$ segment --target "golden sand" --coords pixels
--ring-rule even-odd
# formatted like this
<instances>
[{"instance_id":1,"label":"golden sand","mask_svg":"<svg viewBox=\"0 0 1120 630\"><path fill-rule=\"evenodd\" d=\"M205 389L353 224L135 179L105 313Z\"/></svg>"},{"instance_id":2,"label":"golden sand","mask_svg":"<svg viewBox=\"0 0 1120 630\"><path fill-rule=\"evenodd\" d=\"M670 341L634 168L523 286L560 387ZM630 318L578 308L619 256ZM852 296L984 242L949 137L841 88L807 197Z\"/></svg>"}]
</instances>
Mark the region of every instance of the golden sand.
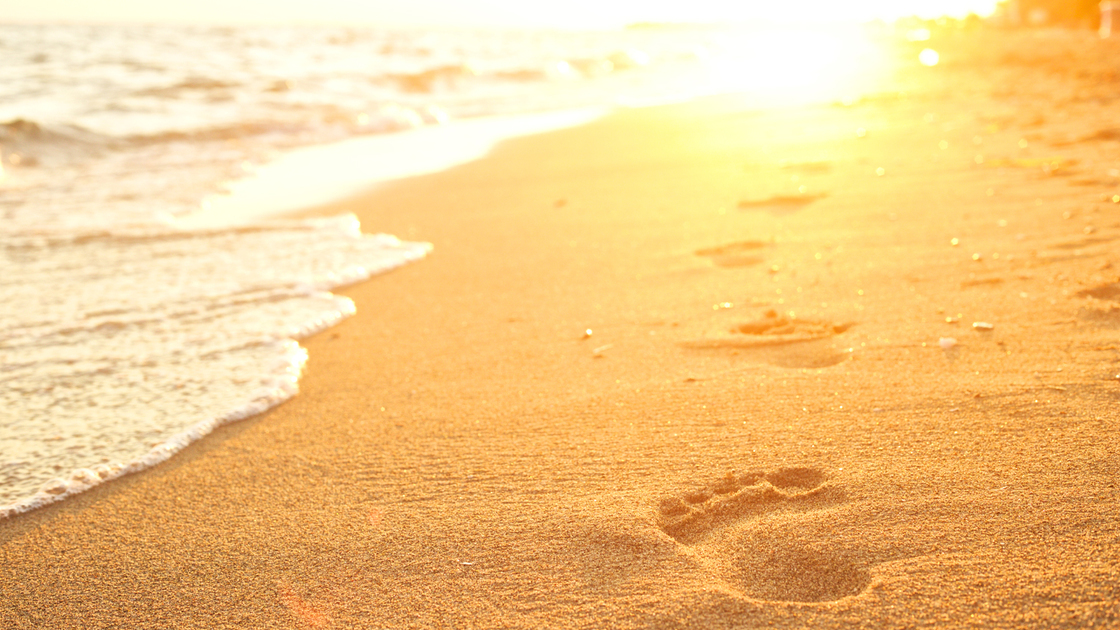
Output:
<instances>
[{"instance_id":1,"label":"golden sand","mask_svg":"<svg viewBox=\"0 0 1120 630\"><path fill-rule=\"evenodd\" d=\"M306 342L311 357L299 397L267 414L224 428L163 465L0 524L0 628L228 628L1115 627L1120 625L1120 249L1120 148L1114 135L1120 44L1078 35L1027 35L942 47L940 66L921 69L924 89L855 102L758 113L731 97L620 113L587 126L504 143L483 161L388 185L322 211L355 211L366 227L436 244L431 258L348 290L359 315Z\"/></svg>"}]
</instances>

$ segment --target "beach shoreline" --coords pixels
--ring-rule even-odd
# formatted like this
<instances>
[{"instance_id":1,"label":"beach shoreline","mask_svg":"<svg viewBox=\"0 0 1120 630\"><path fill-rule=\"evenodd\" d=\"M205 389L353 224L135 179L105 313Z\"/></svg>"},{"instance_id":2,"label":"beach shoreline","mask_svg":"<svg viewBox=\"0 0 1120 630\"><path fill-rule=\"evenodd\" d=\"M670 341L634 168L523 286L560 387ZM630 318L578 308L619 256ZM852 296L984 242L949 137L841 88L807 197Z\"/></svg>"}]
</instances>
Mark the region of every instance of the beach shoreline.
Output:
<instances>
[{"instance_id":1,"label":"beach shoreline","mask_svg":"<svg viewBox=\"0 0 1120 630\"><path fill-rule=\"evenodd\" d=\"M297 397L262 415L224 427L160 466L0 523L0 625L13 628L206 627L701 627L1106 626L1118 624L1117 432L1120 208L1115 143L1108 138L1110 82L1048 72L1068 58L963 68L947 43L923 93L885 94L848 104L758 112L732 97L617 112L587 125L503 142L481 160L393 183L311 212L357 214L365 228L435 245L428 258L340 292L357 305L357 315L304 342L310 356ZM1105 66L1112 44L1078 39L1069 46Z\"/></svg>"}]
</instances>

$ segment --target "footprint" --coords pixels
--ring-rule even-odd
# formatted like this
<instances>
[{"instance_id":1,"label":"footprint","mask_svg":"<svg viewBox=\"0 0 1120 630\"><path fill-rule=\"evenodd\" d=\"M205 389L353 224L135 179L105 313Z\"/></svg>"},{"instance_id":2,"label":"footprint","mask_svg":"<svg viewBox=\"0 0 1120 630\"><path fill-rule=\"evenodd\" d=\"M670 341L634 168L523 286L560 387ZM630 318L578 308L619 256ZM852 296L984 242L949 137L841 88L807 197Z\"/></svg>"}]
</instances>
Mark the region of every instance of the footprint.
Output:
<instances>
[{"instance_id":1,"label":"footprint","mask_svg":"<svg viewBox=\"0 0 1120 630\"><path fill-rule=\"evenodd\" d=\"M798 162L782 161L779 165L780 169L789 170L801 174L806 174L808 175L829 173L832 169L832 163L828 161L812 161Z\"/></svg>"},{"instance_id":2,"label":"footprint","mask_svg":"<svg viewBox=\"0 0 1120 630\"><path fill-rule=\"evenodd\" d=\"M1117 239L1114 237L1103 236L1099 237L1091 237L1079 239L1075 241L1051 245L1050 249L1073 250L1078 250L1100 244L1109 243Z\"/></svg>"},{"instance_id":3,"label":"footprint","mask_svg":"<svg viewBox=\"0 0 1120 630\"><path fill-rule=\"evenodd\" d=\"M1003 283L1005 279L998 277L985 277L981 278L976 278L964 281L960 283L961 288L965 288L996 285Z\"/></svg>"},{"instance_id":4,"label":"footprint","mask_svg":"<svg viewBox=\"0 0 1120 630\"><path fill-rule=\"evenodd\" d=\"M868 569L851 555L830 547L826 541L799 540L796 536L773 536L772 528L758 527L758 522L771 515L796 518L841 502L844 498L842 490L828 482L825 474L815 469L798 467L765 472L730 473L716 482L687 493L662 500L658 522L661 529L678 543L691 549L704 566L712 570L732 588L749 598L773 601L814 602L833 601L862 592L871 581Z\"/></svg>"},{"instance_id":5,"label":"footprint","mask_svg":"<svg viewBox=\"0 0 1120 630\"><path fill-rule=\"evenodd\" d=\"M1120 282L1116 282L1099 286L1094 288L1083 290L1075 294L1079 297L1090 297L1102 300L1120 301Z\"/></svg>"},{"instance_id":6,"label":"footprint","mask_svg":"<svg viewBox=\"0 0 1120 630\"><path fill-rule=\"evenodd\" d=\"M1088 142L1111 141L1120 140L1120 129L1116 128L1102 128L1091 134L1084 136L1078 140L1081 142Z\"/></svg>"},{"instance_id":7,"label":"footprint","mask_svg":"<svg viewBox=\"0 0 1120 630\"><path fill-rule=\"evenodd\" d=\"M994 158L983 161L983 165L988 168L1015 168L1029 170L1037 170L1048 176L1063 175L1069 175L1075 172L1074 168L1080 161L1059 156L1048 158Z\"/></svg>"},{"instance_id":8,"label":"footprint","mask_svg":"<svg viewBox=\"0 0 1120 630\"><path fill-rule=\"evenodd\" d=\"M826 478L822 472L808 468L785 468L772 473L754 471L736 474L731 472L714 483L680 495L663 499L660 505L661 529L680 542L689 544L700 540L714 529L749 515L770 511L796 498L801 500L823 493L822 486Z\"/></svg>"},{"instance_id":9,"label":"footprint","mask_svg":"<svg viewBox=\"0 0 1120 630\"><path fill-rule=\"evenodd\" d=\"M1106 308L1101 308L1083 307L1078 310L1078 319L1096 324L1109 327L1113 327L1120 326L1120 306L1114 305L1110 305Z\"/></svg>"},{"instance_id":10,"label":"footprint","mask_svg":"<svg viewBox=\"0 0 1120 630\"><path fill-rule=\"evenodd\" d=\"M731 336L698 340L682 343L682 347L698 350L722 350L734 353L744 353L750 358L781 367L794 368L821 368L834 366L847 360L851 354L836 350L827 340L850 329L854 323L835 324L826 321L788 317L770 309L758 320L740 324L731 329Z\"/></svg>"},{"instance_id":11,"label":"footprint","mask_svg":"<svg viewBox=\"0 0 1120 630\"><path fill-rule=\"evenodd\" d=\"M783 195L773 196L765 199L751 200L742 200L738 202L738 208L742 210L761 210L776 213L785 213L799 210L808 205L827 197L826 193L811 195L807 194L787 196Z\"/></svg>"},{"instance_id":12,"label":"footprint","mask_svg":"<svg viewBox=\"0 0 1120 630\"><path fill-rule=\"evenodd\" d=\"M749 335L757 341L768 345L774 343L789 343L823 338L843 333L855 324L849 323L837 324L816 320L788 317L773 310L768 310L760 320L741 324L733 328L733 332Z\"/></svg>"},{"instance_id":13,"label":"footprint","mask_svg":"<svg viewBox=\"0 0 1120 630\"><path fill-rule=\"evenodd\" d=\"M1077 178L1069 180L1068 184L1072 186L1091 187L1100 187L1111 186L1115 184L1115 180L1107 180L1095 178Z\"/></svg>"},{"instance_id":14,"label":"footprint","mask_svg":"<svg viewBox=\"0 0 1120 630\"><path fill-rule=\"evenodd\" d=\"M754 253L766 247L767 243L760 241L741 241L720 246L696 250L695 255L710 258L716 266L727 268L733 268L750 266L762 263L764 258Z\"/></svg>"}]
</instances>

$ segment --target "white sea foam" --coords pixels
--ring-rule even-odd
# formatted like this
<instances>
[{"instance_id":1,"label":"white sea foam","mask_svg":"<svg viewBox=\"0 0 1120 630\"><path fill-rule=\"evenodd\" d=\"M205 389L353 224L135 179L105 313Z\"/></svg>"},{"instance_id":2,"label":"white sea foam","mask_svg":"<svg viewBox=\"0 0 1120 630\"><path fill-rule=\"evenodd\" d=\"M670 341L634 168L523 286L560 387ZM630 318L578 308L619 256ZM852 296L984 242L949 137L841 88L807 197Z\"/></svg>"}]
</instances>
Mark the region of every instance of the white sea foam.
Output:
<instances>
[{"instance_id":1,"label":"white sea foam","mask_svg":"<svg viewBox=\"0 0 1120 630\"><path fill-rule=\"evenodd\" d=\"M175 219L174 224L186 228L227 226L245 224L259 217L311 207L351 195L378 182L439 171L484 156L497 143L506 139L584 124L604 115L610 110L600 107L525 114L484 117L463 120L448 124L424 126L396 133L365 136L294 150L265 165L254 176L229 184L229 194L210 196L202 209Z\"/></svg>"},{"instance_id":2,"label":"white sea foam","mask_svg":"<svg viewBox=\"0 0 1120 630\"><path fill-rule=\"evenodd\" d=\"M327 292L425 256L429 244L402 242L388 235L363 235L354 216L300 221L275 221L249 228L187 231L154 228L61 238L58 233L37 239L7 238L7 253L16 270L0 280L0 516L20 512L83 490L102 481L158 463L222 423L256 414L293 396L306 353L294 340L318 332L354 312L352 301Z\"/></svg>"}]
</instances>

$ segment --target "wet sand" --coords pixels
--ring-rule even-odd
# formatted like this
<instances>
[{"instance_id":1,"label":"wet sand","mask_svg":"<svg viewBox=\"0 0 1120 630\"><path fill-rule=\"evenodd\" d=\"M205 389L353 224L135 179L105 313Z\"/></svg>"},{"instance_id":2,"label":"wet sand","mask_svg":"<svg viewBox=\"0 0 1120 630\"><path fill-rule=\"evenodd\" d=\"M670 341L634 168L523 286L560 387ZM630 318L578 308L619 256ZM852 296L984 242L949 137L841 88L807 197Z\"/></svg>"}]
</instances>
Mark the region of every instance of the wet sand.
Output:
<instances>
[{"instance_id":1,"label":"wet sand","mask_svg":"<svg viewBox=\"0 0 1120 630\"><path fill-rule=\"evenodd\" d=\"M318 212L355 211L366 227L436 244L430 258L345 291L357 303L358 315L306 342L311 357L297 398L266 414L222 429L165 464L0 524L0 626L7 628L707 627L1098 627L1120 625L1120 379L1120 134L1113 134L1119 44L1065 34L1001 39L998 54L970 40L943 43L941 67L907 69L918 89L852 102L759 113L732 97L618 113L588 126L503 143L487 158L437 174L396 182Z\"/></svg>"}]
</instances>

